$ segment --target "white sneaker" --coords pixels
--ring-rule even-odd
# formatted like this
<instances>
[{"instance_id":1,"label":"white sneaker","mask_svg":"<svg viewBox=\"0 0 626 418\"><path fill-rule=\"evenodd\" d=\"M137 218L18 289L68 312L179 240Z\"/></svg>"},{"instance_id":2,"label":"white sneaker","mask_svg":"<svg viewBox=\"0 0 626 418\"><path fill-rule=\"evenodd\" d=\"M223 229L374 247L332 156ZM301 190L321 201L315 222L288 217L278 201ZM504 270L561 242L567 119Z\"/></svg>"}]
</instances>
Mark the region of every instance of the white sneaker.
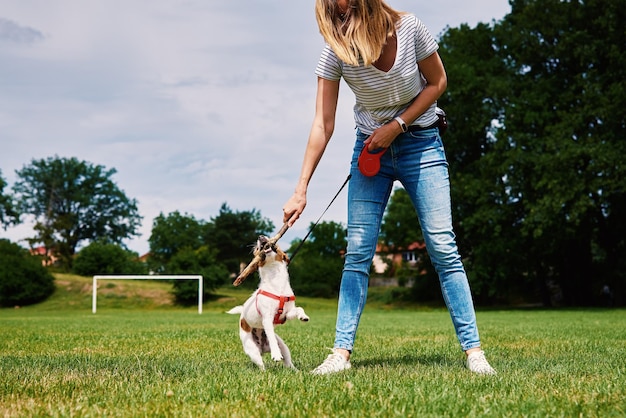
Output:
<instances>
[{"instance_id":1,"label":"white sneaker","mask_svg":"<svg viewBox=\"0 0 626 418\"><path fill-rule=\"evenodd\" d=\"M322 375L334 373L349 369L351 368L350 361L346 359L343 355L333 349L333 353L329 355L323 363L312 371L311 373L317 375Z\"/></svg>"},{"instance_id":2,"label":"white sneaker","mask_svg":"<svg viewBox=\"0 0 626 418\"><path fill-rule=\"evenodd\" d=\"M487 360L483 351L479 351L473 352L467 356L466 367L471 371L478 374L491 375L495 375L496 371L491 367Z\"/></svg>"}]
</instances>

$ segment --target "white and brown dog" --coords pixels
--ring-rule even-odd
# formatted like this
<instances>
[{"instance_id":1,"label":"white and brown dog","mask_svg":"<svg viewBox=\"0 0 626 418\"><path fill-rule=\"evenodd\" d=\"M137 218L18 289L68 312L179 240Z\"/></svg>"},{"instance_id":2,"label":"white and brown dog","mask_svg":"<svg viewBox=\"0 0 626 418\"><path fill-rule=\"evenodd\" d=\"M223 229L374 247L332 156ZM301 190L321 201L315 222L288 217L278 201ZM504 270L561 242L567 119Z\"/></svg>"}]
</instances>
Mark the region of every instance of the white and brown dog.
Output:
<instances>
[{"instance_id":1,"label":"white and brown dog","mask_svg":"<svg viewBox=\"0 0 626 418\"><path fill-rule=\"evenodd\" d=\"M282 360L285 366L295 369L289 349L282 339L275 332L275 325L282 324L288 320L297 319L306 322L309 318L301 307L295 306L295 296L291 287L287 268L288 262L288 256L276 244L272 244L267 236L260 236L254 250L254 255L262 257L258 267L260 279L259 287L244 304L231 309L228 313L233 314L240 314L239 331L244 351L256 365L265 370L262 354L270 352L272 360L277 362Z\"/></svg>"}]
</instances>

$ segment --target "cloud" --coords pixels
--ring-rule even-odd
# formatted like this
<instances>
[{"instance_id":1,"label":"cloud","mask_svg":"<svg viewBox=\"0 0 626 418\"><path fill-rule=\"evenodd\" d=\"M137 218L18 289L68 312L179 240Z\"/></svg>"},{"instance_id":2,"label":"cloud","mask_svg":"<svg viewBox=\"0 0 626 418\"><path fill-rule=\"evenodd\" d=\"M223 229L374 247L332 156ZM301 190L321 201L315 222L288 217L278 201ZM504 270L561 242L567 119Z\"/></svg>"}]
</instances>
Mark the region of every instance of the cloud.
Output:
<instances>
[{"instance_id":1,"label":"cloud","mask_svg":"<svg viewBox=\"0 0 626 418\"><path fill-rule=\"evenodd\" d=\"M258 210L278 227L282 224L282 206L294 190L314 110L316 85L314 71L323 43L315 22L312 2L275 0L242 2L191 0L92 0L88 2L35 0L3 2L0 37L0 170L10 186L15 180L15 170L34 160L53 156L72 157L118 170L112 180L131 198L137 199L140 213L144 218L140 238L129 241L130 248L145 253L153 218L177 210L207 221L218 214L221 204L226 202L235 211ZM318 218L347 176L354 137L353 94L342 84L334 136L310 184L307 208L300 221L285 235L285 240L304 236L310 223ZM507 0L487 0L480 3L452 0L416 5L415 0L389 0L394 7L416 13L436 36L446 26L504 16L509 7ZM345 191L326 214L324 220L346 222ZM0 232L0 236L17 241L33 234L26 225Z\"/></svg>"},{"instance_id":2,"label":"cloud","mask_svg":"<svg viewBox=\"0 0 626 418\"><path fill-rule=\"evenodd\" d=\"M28 27L22 26L11 20L0 17L0 41L4 41L17 44L30 44L43 41L44 35L38 30Z\"/></svg>"}]
</instances>

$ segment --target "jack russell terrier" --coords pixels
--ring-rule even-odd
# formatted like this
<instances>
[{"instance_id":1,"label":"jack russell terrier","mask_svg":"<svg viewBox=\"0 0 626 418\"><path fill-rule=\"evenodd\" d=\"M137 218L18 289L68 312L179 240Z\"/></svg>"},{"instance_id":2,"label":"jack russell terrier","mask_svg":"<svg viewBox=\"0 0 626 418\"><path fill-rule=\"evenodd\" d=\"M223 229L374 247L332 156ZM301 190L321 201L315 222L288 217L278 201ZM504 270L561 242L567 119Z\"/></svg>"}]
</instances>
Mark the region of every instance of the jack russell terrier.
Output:
<instances>
[{"instance_id":1,"label":"jack russell terrier","mask_svg":"<svg viewBox=\"0 0 626 418\"><path fill-rule=\"evenodd\" d=\"M254 251L255 257L260 257L258 268L260 279L259 287L244 304L233 308L227 313L232 314L240 314L239 331L244 351L256 365L265 370L262 354L270 352L272 360L277 362L282 360L285 366L295 369L289 349L282 339L275 333L274 326L296 318L305 322L310 320L302 308L295 305L295 296L291 287L287 268L288 262L288 256L266 236L259 236Z\"/></svg>"}]
</instances>

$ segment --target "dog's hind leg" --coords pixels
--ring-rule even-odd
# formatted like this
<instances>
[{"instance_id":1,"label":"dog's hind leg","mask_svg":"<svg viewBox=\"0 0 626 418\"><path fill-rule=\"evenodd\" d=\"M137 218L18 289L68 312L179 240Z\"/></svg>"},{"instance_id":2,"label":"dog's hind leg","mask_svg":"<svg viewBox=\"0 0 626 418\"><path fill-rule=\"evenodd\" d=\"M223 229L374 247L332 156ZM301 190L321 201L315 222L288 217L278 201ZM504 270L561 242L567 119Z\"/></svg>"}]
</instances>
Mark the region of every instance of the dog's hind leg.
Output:
<instances>
[{"instance_id":1,"label":"dog's hind leg","mask_svg":"<svg viewBox=\"0 0 626 418\"><path fill-rule=\"evenodd\" d=\"M240 335L244 351L249 357L253 363L257 365L260 369L264 371L265 369L264 363L262 357L262 346L263 342L257 340L265 336L262 334L262 330L253 329L250 333L240 329ZM257 331L261 336L257 335Z\"/></svg>"}]
</instances>

